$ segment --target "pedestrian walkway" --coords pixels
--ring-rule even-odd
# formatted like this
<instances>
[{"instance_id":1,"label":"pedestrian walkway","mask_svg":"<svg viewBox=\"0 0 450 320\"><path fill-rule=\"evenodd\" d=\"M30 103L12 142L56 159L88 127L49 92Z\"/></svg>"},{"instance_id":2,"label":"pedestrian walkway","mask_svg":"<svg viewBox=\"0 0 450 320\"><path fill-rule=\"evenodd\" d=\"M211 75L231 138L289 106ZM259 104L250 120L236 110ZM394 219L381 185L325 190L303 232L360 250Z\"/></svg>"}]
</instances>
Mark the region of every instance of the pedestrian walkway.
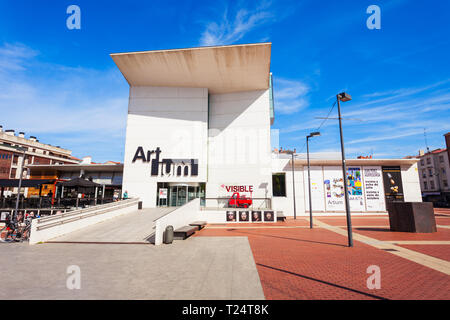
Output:
<instances>
[{"instance_id":1,"label":"pedestrian walkway","mask_svg":"<svg viewBox=\"0 0 450 320\"><path fill-rule=\"evenodd\" d=\"M291 218L284 223L261 225L258 229L250 224L209 225L201 231L196 233L195 237L210 236L244 236L248 237L266 299L450 299L450 278L449 274L450 256L450 231L446 227L450 221L450 216L436 216L438 232L430 234L395 232L389 231L389 218L378 216L359 216L352 219L353 224L354 248L348 248L347 242L346 217L327 217L315 215L314 220L314 228L309 230L309 219L301 216L295 220ZM371 289L367 288L368 266L379 266L381 273L381 289Z\"/></svg>"},{"instance_id":2,"label":"pedestrian walkway","mask_svg":"<svg viewBox=\"0 0 450 320\"><path fill-rule=\"evenodd\" d=\"M151 208L139 210L110 219L90 226L74 232L55 238L46 242L51 243L124 243L147 244L153 242L154 226L154 220L159 217L175 210L175 207L167 207L165 208Z\"/></svg>"},{"instance_id":3,"label":"pedestrian walkway","mask_svg":"<svg viewBox=\"0 0 450 320\"><path fill-rule=\"evenodd\" d=\"M211 238L191 238L186 241L176 241L172 244L159 246L126 244L95 244L47 243L30 246L26 244L0 244L0 256L8 258L2 261L2 272L8 276L2 277L0 289L0 300L13 299L29 300L34 299L55 300L66 299L118 299L207 300L211 299L230 300L243 300L264 299L262 287L247 238L243 237ZM80 273L80 289L71 289L66 286L70 275L67 271L69 266L78 266Z\"/></svg>"}]
</instances>

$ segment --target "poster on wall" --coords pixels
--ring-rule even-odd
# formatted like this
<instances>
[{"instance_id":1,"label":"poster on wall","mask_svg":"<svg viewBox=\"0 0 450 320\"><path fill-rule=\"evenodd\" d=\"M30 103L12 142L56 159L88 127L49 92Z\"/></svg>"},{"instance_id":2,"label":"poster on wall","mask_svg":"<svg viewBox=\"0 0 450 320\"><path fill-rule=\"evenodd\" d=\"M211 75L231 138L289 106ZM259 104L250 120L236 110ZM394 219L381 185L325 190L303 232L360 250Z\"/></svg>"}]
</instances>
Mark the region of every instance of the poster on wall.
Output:
<instances>
[{"instance_id":1,"label":"poster on wall","mask_svg":"<svg viewBox=\"0 0 450 320\"><path fill-rule=\"evenodd\" d=\"M254 222L261 222L262 220L262 215L261 211L252 211L251 221Z\"/></svg>"},{"instance_id":2,"label":"poster on wall","mask_svg":"<svg viewBox=\"0 0 450 320\"><path fill-rule=\"evenodd\" d=\"M348 167L347 170L348 193L349 199L350 207L352 211L364 211L365 207L363 193L362 179L361 168L359 167Z\"/></svg>"},{"instance_id":3,"label":"poster on wall","mask_svg":"<svg viewBox=\"0 0 450 320\"><path fill-rule=\"evenodd\" d=\"M274 222L275 220L274 211L264 211L264 221L267 222Z\"/></svg>"},{"instance_id":4,"label":"poster on wall","mask_svg":"<svg viewBox=\"0 0 450 320\"><path fill-rule=\"evenodd\" d=\"M311 166L310 169L311 189L313 212L320 211L325 211L325 207L323 195L324 191L323 176L322 167L316 166ZM308 174L307 167L305 167L304 172L305 208L306 211L309 211L309 199L308 178Z\"/></svg>"},{"instance_id":5,"label":"poster on wall","mask_svg":"<svg viewBox=\"0 0 450 320\"><path fill-rule=\"evenodd\" d=\"M345 206L344 202L345 200L344 183L342 173L342 169L339 167L324 167L324 174L323 181L325 192L325 202L327 211L341 211L345 210Z\"/></svg>"},{"instance_id":6,"label":"poster on wall","mask_svg":"<svg viewBox=\"0 0 450 320\"><path fill-rule=\"evenodd\" d=\"M404 200L403 188L402 183L400 166L382 166L383 177L384 189L386 200L388 202L403 202Z\"/></svg>"},{"instance_id":7,"label":"poster on wall","mask_svg":"<svg viewBox=\"0 0 450 320\"><path fill-rule=\"evenodd\" d=\"M226 211L226 221L229 222L234 222L238 221L236 219L236 211Z\"/></svg>"},{"instance_id":8,"label":"poster on wall","mask_svg":"<svg viewBox=\"0 0 450 320\"><path fill-rule=\"evenodd\" d=\"M250 215L249 217L249 211L239 211L239 222L249 222Z\"/></svg>"},{"instance_id":9,"label":"poster on wall","mask_svg":"<svg viewBox=\"0 0 450 320\"><path fill-rule=\"evenodd\" d=\"M366 209L368 211L385 211L385 206L383 186L383 181L381 167L368 167L364 166L363 169L364 191L365 195Z\"/></svg>"}]
</instances>

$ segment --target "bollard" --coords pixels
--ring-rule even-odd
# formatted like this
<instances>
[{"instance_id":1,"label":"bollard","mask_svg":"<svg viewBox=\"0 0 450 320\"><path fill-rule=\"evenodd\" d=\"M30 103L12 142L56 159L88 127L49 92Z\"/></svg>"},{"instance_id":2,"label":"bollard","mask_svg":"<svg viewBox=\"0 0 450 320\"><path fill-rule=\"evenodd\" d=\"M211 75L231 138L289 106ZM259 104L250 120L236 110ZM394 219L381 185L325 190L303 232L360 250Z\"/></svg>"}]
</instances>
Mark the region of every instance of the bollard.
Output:
<instances>
[{"instance_id":1,"label":"bollard","mask_svg":"<svg viewBox=\"0 0 450 320\"><path fill-rule=\"evenodd\" d=\"M170 226L167 226L163 235L163 242L166 244L171 244L173 242L174 232L173 226L169 225Z\"/></svg>"},{"instance_id":2,"label":"bollard","mask_svg":"<svg viewBox=\"0 0 450 320\"><path fill-rule=\"evenodd\" d=\"M138 204L138 210L142 210L142 201L139 201Z\"/></svg>"}]
</instances>

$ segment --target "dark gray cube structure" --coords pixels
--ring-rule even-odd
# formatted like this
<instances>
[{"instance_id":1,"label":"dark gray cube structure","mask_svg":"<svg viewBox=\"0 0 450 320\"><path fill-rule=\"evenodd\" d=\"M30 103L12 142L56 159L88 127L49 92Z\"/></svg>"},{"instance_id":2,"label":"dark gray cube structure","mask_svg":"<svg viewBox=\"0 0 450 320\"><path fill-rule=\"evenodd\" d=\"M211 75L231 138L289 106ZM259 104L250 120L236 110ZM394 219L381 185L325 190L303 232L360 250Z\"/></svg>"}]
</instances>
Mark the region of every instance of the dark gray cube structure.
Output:
<instances>
[{"instance_id":1,"label":"dark gray cube structure","mask_svg":"<svg viewBox=\"0 0 450 320\"><path fill-rule=\"evenodd\" d=\"M393 202L387 203L387 207L389 215L390 229L392 231L424 233L432 233L437 231L435 218L432 203L428 202Z\"/></svg>"}]
</instances>

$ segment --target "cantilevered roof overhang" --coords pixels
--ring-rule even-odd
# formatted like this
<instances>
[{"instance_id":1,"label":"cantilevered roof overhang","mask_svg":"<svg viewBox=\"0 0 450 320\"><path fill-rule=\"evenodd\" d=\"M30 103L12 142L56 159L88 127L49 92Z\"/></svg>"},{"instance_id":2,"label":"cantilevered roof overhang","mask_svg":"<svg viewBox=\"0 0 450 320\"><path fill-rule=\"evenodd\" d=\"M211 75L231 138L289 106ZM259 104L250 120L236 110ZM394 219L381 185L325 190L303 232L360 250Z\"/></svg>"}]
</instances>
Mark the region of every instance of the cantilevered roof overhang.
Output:
<instances>
[{"instance_id":1,"label":"cantilevered roof overhang","mask_svg":"<svg viewBox=\"0 0 450 320\"><path fill-rule=\"evenodd\" d=\"M197 88L207 88L211 94L269 89L270 76L271 43L250 44L223 46L203 47L182 49L162 50L110 54L130 86L182 87Z\"/></svg>"}]
</instances>

